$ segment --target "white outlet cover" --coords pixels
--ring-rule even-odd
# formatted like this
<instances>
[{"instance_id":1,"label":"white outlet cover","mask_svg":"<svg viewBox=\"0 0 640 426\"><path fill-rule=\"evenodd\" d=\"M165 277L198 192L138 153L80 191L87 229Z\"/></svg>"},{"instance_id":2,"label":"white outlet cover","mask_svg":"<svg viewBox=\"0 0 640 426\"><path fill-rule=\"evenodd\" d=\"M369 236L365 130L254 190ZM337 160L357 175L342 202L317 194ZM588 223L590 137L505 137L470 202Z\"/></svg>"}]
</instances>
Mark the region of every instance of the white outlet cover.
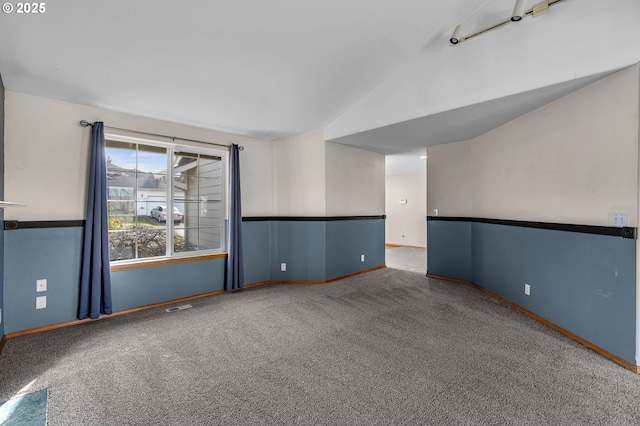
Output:
<instances>
[{"instance_id":1,"label":"white outlet cover","mask_svg":"<svg viewBox=\"0 0 640 426\"><path fill-rule=\"evenodd\" d=\"M47 280L45 279L38 279L36 283L36 291L38 292L42 292L47 291Z\"/></svg>"},{"instance_id":2,"label":"white outlet cover","mask_svg":"<svg viewBox=\"0 0 640 426\"><path fill-rule=\"evenodd\" d=\"M282 272L286 271L286 263L281 263L281 271L284 271Z\"/></svg>"},{"instance_id":3,"label":"white outlet cover","mask_svg":"<svg viewBox=\"0 0 640 426\"><path fill-rule=\"evenodd\" d=\"M361 256L361 262L364 262L365 260L365 256L363 253Z\"/></svg>"},{"instance_id":4,"label":"white outlet cover","mask_svg":"<svg viewBox=\"0 0 640 426\"><path fill-rule=\"evenodd\" d=\"M40 297L36 297L36 309L42 309L46 308L46 296L38 296Z\"/></svg>"},{"instance_id":5,"label":"white outlet cover","mask_svg":"<svg viewBox=\"0 0 640 426\"><path fill-rule=\"evenodd\" d=\"M529 284L525 284L525 290L524 288L525 295L530 295L530 286Z\"/></svg>"}]
</instances>

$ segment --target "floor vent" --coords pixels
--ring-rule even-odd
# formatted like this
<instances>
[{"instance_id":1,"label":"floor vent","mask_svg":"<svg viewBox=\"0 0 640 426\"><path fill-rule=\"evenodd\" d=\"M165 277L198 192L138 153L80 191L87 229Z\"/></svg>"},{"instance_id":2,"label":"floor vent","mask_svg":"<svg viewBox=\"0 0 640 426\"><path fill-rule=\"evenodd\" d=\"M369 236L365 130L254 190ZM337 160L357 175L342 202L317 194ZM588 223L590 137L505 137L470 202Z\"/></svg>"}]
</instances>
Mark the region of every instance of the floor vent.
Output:
<instances>
[{"instance_id":1,"label":"floor vent","mask_svg":"<svg viewBox=\"0 0 640 426\"><path fill-rule=\"evenodd\" d=\"M184 305L182 305L170 308L165 309L166 312L172 312L179 311L187 309L192 308L192 305L188 304Z\"/></svg>"}]
</instances>

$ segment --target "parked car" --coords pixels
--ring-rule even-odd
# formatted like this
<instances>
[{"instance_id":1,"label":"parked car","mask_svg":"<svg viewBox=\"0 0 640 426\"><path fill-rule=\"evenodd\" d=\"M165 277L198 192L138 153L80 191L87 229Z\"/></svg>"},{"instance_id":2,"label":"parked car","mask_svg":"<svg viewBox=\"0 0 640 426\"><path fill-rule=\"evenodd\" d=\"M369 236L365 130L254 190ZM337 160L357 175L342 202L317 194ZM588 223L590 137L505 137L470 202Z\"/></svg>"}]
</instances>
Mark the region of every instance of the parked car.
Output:
<instances>
[{"instance_id":1,"label":"parked car","mask_svg":"<svg viewBox=\"0 0 640 426\"><path fill-rule=\"evenodd\" d=\"M151 210L150 214L152 218L156 219L160 222L166 222L167 212L167 206L158 206ZM184 217L177 207L173 207L173 217L174 223L179 223L183 221Z\"/></svg>"}]
</instances>

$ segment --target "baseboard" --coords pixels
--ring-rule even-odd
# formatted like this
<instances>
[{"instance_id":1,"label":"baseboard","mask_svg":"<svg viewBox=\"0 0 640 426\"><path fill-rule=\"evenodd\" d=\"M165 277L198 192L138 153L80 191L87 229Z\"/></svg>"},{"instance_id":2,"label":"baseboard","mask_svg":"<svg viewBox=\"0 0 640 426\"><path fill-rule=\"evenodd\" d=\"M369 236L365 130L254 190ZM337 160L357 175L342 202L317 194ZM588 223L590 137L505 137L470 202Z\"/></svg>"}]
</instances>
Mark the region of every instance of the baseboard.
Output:
<instances>
[{"instance_id":1,"label":"baseboard","mask_svg":"<svg viewBox=\"0 0 640 426\"><path fill-rule=\"evenodd\" d=\"M42 326L10 333L7 333L0 342L0 352L4 344L7 339L15 338L81 324L104 319L146 310L189 301L221 294L226 293L225 289L216 291L151 304L133 308L117 311L109 315L102 314L96 319L73 320L59 323ZM271 280L248 284L242 288L246 289L269 284L323 284L358 275L381 269L386 268L386 264L377 267L331 279L332 280L303 280L299 281L293 280L289 281Z\"/></svg>"},{"instance_id":2,"label":"baseboard","mask_svg":"<svg viewBox=\"0 0 640 426\"><path fill-rule=\"evenodd\" d=\"M634 372L640 375L640 367L633 364L602 348L567 330L505 298L471 281L440 276L430 274L426 274L427 277L470 285L499 300L517 310L544 324L599 354L620 365L625 368Z\"/></svg>"},{"instance_id":3,"label":"baseboard","mask_svg":"<svg viewBox=\"0 0 640 426\"><path fill-rule=\"evenodd\" d=\"M364 274L378 270L387 268L385 264L380 266L361 271L346 275L330 279L326 281L325 282L325 283L329 283L344 279L355 276Z\"/></svg>"},{"instance_id":4,"label":"baseboard","mask_svg":"<svg viewBox=\"0 0 640 426\"><path fill-rule=\"evenodd\" d=\"M272 283L283 284L299 284L303 285L308 284L325 284L330 283L351 277L367 273L386 268L386 265L382 265L380 266L361 271L325 280L276 280Z\"/></svg>"},{"instance_id":5,"label":"baseboard","mask_svg":"<svg viewBox=\"0 0 640 426\"><path fill-rule=\"evenodd\" d=\"M385 247L390 248L411 248L422 249L426 249L426 246L410 245L406 244L386 243L385 242Z\"/></svg>"},{"instance_id":6,"label":"baseboard","mask_svg":"<svg viewBox=\"0 0 640 426\"><path fill-rule=\"evenodd\" d=\"M0 353L1 353L7 340L7 336L3 335L1 340L0 338Z\"/></svg>"},{"instance_id":7,"label":"baseboard","mask_svg":"<svg viewBox=\"0 0 640 426\"><path fill-rule=\"evenodd\" d=\"M426 246L420 246L403 244L389 243L385 243L385 247L392 248L396 248L400 247L411 248L426 249Z\"/></svg>"},{"instance_id":8,"label":"baseboard","mask_svg":"<svg viewBox=\"0 0 640 426\"><path fill-rule=\"evenodd\" d=\"M116 311L109 315L101 314L98 318L92 319L74 320L42 326L5 334L7 339L15 338L24 336L53 330L66 327L82 324L137 312L155 308L189 301L225 293L227 292L223 290L210 292L162 302L142 306L123 310Z\"/></svg>"},{"instance_id":9,"label":"baseboard","mask_svg":"<svg viewBox=\"0 0 640 426\"><path fill-rule=\"evenodd\" d=\"M272 284L275 282L271 280L267 280L267 281L258 282L249 284L245 284L243 287L243 289L247 289L251 288L265 285Z\"/></svg>"}]
</instances>

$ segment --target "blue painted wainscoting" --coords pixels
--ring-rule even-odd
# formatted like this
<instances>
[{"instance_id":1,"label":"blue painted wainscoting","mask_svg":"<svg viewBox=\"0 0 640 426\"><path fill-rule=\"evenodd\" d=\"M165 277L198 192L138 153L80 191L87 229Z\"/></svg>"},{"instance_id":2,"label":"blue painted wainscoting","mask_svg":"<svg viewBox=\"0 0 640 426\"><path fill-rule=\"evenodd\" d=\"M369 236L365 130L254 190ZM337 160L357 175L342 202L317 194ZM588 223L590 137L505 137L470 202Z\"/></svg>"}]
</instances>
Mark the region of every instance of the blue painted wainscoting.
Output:
<instances>
[{"instance_id":1,"label":"blue painted wainscoting","mask_svg":"<svg viewBox=\"0 0 640 426\"><path fill-rule=\"evenodd\" d=\"M622 233L622 228L594 227L578 227L574 230L547 229L470 220L427 220L428 274L471 281L636 366L636 241L632 238L624 238L620 235L604 235ZM524 295L525 282L531 286L530 296ZM588 232L589 228L596 229L594 233Z\"/></svg>"},{"instance_id":2,"label":"blue painted wainscoting","mask_svg":"<svg viewBox=\"0 0 640 426\"><path fill-rule=\"evenodd\" d=\"M364 220L354 219L352 220L336 220L326 222L326 279L329 280L385 265L385 219L372 219ZM364 262L361 261L361 255L365 255Z\"/></svg>"},{"instance_id":3,"label":"blue painted wainscoting","mask_svg":"<svg viewBox=\"0 0 640 426\"><path fill-rule=\"evenodd\" d=\"M270 221L266 220L258 221L251 221L243 220L242 228L244 274L245 284L248 284L269 281L271 276L271 260L269 254L271 250L270 235Z\"/></svg>"},{"instance_id":4,"label":"blue painted wainscoting","mask_svg":"<svg viewBox=\"0 0 640 426\"><path fill-rule=\"evenodd\" d=\"M326 280L326 221L280 220L271 220L270 227L271 233L270 256L271 263L270 280L295 281L301 281ZM286 263L286 271L281 271L281 263Z\"/></svg>"},{"instance_id":5,"label":"blue painted wainscoting","mask_svg":"<svg viewBox=\"0 0 640 426\"><path fill-rule=\"evenodd\" d=\"M5 255L4 259L5 297L5 334L23 330L77 319L78 312L79 290L83 231L83 227L61 227L55 228L20 229L5 231ZM36 296L47 296L47 308L35 310ZM47 279L47 292L36 293L37 279Z\"/></svg>"},{"instance_id":6,"label":"blue painted wainscoting","mask_svg":"<svg viewBox=\"0 0 640 426\"><path fill-rule=\"evenodd\" d=\"M243 240L245 275L245 284L268 281L326 281L339 277L379 267L385 264L384 244L385 220L383 216L356 217L249 217L243 219ZM281 263L286 263L286 271L281 271ZM360 260L364 253L365 261Z\"/></svg>"},{"instance_id":7,"label":"blue painted wainscoting","mask_svg":"<svg viewBox=\"0 0 640 426\"><path fill-rule=\"evenodd\" d=\"M226 267L226 258L202 260L117 271L111 272L113 309L116 311L168 301L201 294L224 290Z\"/></svg>"},{"instance_id":8,"label":"blue painted wainscoting","mask_svg":"<svg viewBox=\"0 0 640 426\"><path fill-rule=\"evenodd\" d=\"M5 333L9 333L77 319L83 231L83 227L56 227L52 228L18 229L5 232L6 245L5 260L5 294L7 302L5 309ZM211 292L223 289L226 259L222 258L125 270L111 273L113 306L115 311ZM35 310L36 296L47 296L47 308ZM36 293L37 279L47 279L47 292Z\"/></svg>"},{"instance_id":9,"label":"blue painted wainscoting","mask_svg":"<svg viewBox=\"0 0 640 426\"><path fill-rule=\"evenodd\" d=\"M243 240L245 276L245 284L277 281L324 281L384 265L384 217L358 217L354 218L266 218L243 220ZM83 233L82 221L61 221L57 222L41 222L33 226L21 221L17 229L5 231L4 284L4 298L3 319L4 333L11 333L77 319ZM111 273L113 309L117 311L225 289L226 259L220 258L115 271ZM35 310L36 296L47 296L47 308ZM47 292L36 293L37 279L47 279ZM287 272L280 272L280 263L287 263ZM365 262L360 261L361 254L365 254Z\"/></svg>"}]
</instances>

